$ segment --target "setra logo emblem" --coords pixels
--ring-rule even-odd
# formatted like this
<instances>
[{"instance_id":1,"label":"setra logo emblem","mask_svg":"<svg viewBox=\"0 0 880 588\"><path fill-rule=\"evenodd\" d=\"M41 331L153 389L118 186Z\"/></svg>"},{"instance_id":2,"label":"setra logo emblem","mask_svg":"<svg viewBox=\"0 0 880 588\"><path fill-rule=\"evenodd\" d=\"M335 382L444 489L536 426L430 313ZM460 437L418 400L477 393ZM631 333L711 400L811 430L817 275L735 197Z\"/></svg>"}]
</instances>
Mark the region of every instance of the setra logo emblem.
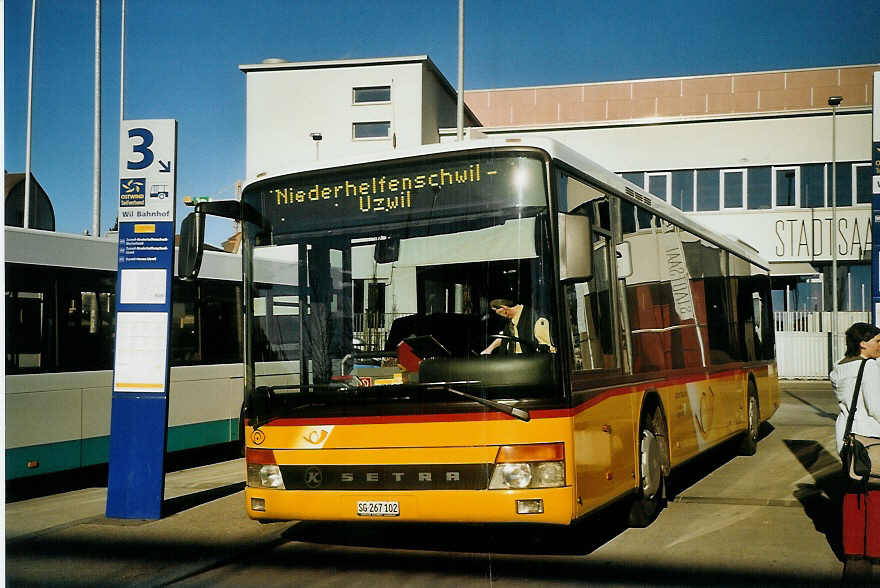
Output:
<instances>
[{"instance_id":1,"label":"setra logo emblem","mask_svg":"<svg viewBox=\"0 0 880 588\"><path fill-rule=\"evenodd\" d=\"M322 482L322 473L320 469L313 466L306 469L304 476L305 485L313 489L321 486Z\"/></svg>"},{"instance_id":2,"label":"setra logo emblem","mask_svg":"<svg viewBox=\"0 0 880 588\"><path fill-rule=\"evenodd\" d=\"M260 445L264 442L266 437L264 432L260 430L254 430L252 434L252 440L255 445Z\"/></svg>"}]
</instances>

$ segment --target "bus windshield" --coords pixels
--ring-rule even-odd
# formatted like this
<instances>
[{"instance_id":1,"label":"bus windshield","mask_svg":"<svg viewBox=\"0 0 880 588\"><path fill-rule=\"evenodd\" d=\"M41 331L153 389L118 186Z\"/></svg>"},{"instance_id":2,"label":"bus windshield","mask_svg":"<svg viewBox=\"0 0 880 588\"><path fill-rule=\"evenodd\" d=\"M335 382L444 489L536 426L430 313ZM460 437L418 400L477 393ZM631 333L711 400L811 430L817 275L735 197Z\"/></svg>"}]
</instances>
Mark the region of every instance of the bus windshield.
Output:
<instances>
[{"instance_id":1,"label":"bus windshield","mask_svg":"<svg viewBox=\"0 0 880 588\"><path fill-rule=\"evenodd\" d=\"M481 398L521 400L559 395L556 346L558 342L555 301L545 161L526 151L496 151L423 159L288 176L258 184L244 194L244 200L263 214L264 226L246 225L246 283L252 302L248 307L249 365L254 387L269 387L274 396L296 396L293 407L313 407L319 397L324 406L372 402L450 401L443 391L451 386Z\"/></svg>"}]
</instances>

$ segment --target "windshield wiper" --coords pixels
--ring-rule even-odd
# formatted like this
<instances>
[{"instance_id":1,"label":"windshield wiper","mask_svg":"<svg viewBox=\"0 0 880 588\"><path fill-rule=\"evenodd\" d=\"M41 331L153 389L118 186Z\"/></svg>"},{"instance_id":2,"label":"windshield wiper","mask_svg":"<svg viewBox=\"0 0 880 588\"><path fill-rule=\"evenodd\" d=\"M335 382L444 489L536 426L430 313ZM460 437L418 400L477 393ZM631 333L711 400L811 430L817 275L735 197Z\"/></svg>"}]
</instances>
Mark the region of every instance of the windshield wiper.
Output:
<instances>
[{"instance_id":1,"label":"windshield wiper","mask_svg":"<svg viewBox=\"0 0 880 588\"><path fill-rule=\"evenodd\" d=\"M512 407L502 403L478 396L470 394L454 388L449 384L473 384L479 382L473 381L463 381L461 382L447 382L425 383L419 384L429 389L441 389L491 408L493 408L503 413L516 418L525 422L530 422L530 414L527 410Z\"/></svg>"},{"instance_id":2,"label":"windshield wiper","mask_svg":"<svg viewBox=\"0 0 880 588\"><path fill-rule=\"evenodd\" d=\"M262 417L248 418L251 422L253 429L256 430L268 423L281 417L281 415L271 414L271 405L273 400L276 396L275 391L281 390L314 391L320 390L327 391L339 391L348 389L343 384L324 384L318 385L297 384L293 385L262 386L257 387L254 393L249 399L248 405L245 408L247 413L253 403L259 407L256 412L260 414L269 413Z\"/></svg>"},{"instance_id":3,"label":"windshield wiper","mask_svg":"<svg viewBox=\"0 0 880 588\"><path fill-rule=\"evenodd\" d=\"M456 384L463 385L480 383L477 381L457 381L453 382L437 382L416 384L416 387L431 390L442 390L475 402L526 422L530 422L530 414L528 410L512 407L506 404L471 394L457 389L451 386ZM263 408L265 412L269 412L269 401L276 389L305 390L316 390L320 389L336 391L355 391L359 388L351 388L344 386L287 385L260 387L265 404ZM269 414L261 418L254 418L252 426L256 429L282 416ZM398 388L397 386L389 386L389 391Z\"/></svg>"}]
</instances>

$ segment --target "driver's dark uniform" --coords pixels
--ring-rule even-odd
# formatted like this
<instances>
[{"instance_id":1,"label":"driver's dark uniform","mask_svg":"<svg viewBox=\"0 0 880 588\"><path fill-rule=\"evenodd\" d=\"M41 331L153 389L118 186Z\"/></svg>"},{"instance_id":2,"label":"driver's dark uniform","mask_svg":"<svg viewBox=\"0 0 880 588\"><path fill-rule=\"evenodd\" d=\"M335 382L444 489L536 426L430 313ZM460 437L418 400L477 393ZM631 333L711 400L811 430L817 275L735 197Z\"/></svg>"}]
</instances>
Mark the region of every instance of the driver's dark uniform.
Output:
<instances>
[{"instance_id":1,"label":"driver's dark uniform","mask_svg":"<svg viewBox=\"0 0 880 588\"><path fill-rule=\"evenodd\" d=\"M527 354L531 354L536 351L538 342L535 340L534 329L535 322L531 308L523 304L516 326L512 320L508 321L501 334L511 337L516 337L519 341L507 339L502 341L503 354L514 354L518 353Z\"/></svg>"}]
</instances>

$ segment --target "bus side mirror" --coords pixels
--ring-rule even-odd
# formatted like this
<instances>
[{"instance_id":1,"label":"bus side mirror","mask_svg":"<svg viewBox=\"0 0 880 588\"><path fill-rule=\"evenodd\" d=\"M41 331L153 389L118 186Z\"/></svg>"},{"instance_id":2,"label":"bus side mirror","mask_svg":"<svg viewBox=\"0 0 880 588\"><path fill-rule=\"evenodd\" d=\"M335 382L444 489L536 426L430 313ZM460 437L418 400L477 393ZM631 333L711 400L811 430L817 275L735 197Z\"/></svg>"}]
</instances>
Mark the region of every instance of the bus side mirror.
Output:
<instances>
[{"instance_id":1,"label":"bus side mirror","mask_svg":"<svg viewBox=\"0 0 880 588\"><path fill-rule=\"evenodd\" d=\"M593 243L590 218L586 216L558 213L559 239L559 257L560 279L564 281L580 282L587 281L592 277L592 257Z\"/></svg>"},{"instance_id":2,"label":"bus side mirror","mask_svg":"<svg viewBox=\"0 0 880 588\"><path fill-rule=\"evenodd\" d=\"M374 253L374 261L377 263L391 263L399 261L400 238L388 238L376 242Z\"/></svg>"},{"instance_id":3,"label":"bus side mirror","mask_svg":"<svg viewBox=\"0 0 880 588\"><path fill-rule=\"evenodd\" d=\"M624 241L617 245L615 254L616 256L617 279L626 279L633 275L633 268L631 252L631 245L629 241Z\"/></svg>"},{"instance_id":4,"label":"bus side mirror","mask_svg":"<svg viewBox=\"0 0 880 588\"><path fill-rule=\"evenodd\" d=\"M202 260L204 247L204 228L205 212L191 212L183 221L181 225L178 259L178 276L183 280L188 281L195 280L198 276Z\"/></svg>"}]
</instances>

